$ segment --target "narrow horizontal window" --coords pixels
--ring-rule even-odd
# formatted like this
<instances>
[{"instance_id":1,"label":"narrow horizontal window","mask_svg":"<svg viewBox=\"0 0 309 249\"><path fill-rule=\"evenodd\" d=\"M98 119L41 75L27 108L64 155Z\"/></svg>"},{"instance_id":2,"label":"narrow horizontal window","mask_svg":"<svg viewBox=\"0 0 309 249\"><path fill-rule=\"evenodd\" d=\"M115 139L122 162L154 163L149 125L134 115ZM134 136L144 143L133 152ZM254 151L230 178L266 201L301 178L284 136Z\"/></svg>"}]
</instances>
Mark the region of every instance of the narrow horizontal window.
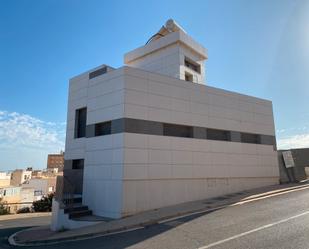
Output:
<instances>
[{"instance_id":1,"label":"narrow horizontal window","mask_svg":"<svg viewBox=\"0 0 309 249\"><path fill-rule=\"evenodd\" d=\"M105 67L107 66L103 67L90 73L89 74L89 79L91 79L106 73L107 71L107 67Z\"/></svg>"},{"instance_id":2,"label":"narrow horizontal window","mask_svg":"<svg viewBox=\"0 0 309 249\"><path fill-rule=\"evenodd\" d=\"M260 137L260 142L261 144L270 145L274 145L276 144L275 137L270 135L259 135Z\"/></svg>"},{"instance_id":3,"label":"narrow horizontal window","mask_svg":"<svg viewBox=\"0 0 309 249\"><path fill-rule=\"evenodd\" d=\"M76 159L72 160L72 169L83 169L84 167L84 159Z\"/></svg>"},{"instance_id":4,"label":"narrow horizontal window","mask_svg":"<svg viewBox=\"0 0 309 249\"><path fill-rule=\"evenodd\" d=\"M233 131L209 128L205 127L190 126L186 125L165 123L156 121L125 118L118 119L94 124L87 125L87 138L112 134L123 133L150 134L151 135L181 137L200 139L204 139L224 141L270 145L276 145L275 136L259 134L245 133L238 131Z\"/></svg>"},{"instance_id":5,"label":"narrow horizontal window","mask_svg":"<svg viewBox=\"0 0 309 249\"><path fill-rule=\"evenodd\" d=\"M95 136L99 136L112 134L111 133L111 121L106 122L100 123L95 124Z\"/></svg>"},{"instance_id":6,"label":"narrow horizontal window","mask_svg":"<svg viewBox=\"0 0 309 249\"><path fill-rule=\"evenodd\" d=\"M166 136L186 137L192 138L193 136L193 127L189 126L180 125L170 124L163 124L163 135Z\"/></svg>"},{"instance_id":7,"label":"narrow horizontal window","mask_svg":"<svg viewBox=\"0 0 309 249\"><path fill-rule=\"evenodd\" d=\"M241 134L241 142L245 143L249 143L260 144L260 136L258 134L242 133Z\"/></svg>"},{"instance_id":8,"label":"narrow horizontal window","mask_svg":"<svg viewBox=\"0 0 309 249\"><path fill-rule=\"evenodd\" d=\"M229 131L213 129L207 129L207 139L214 140L226 141L230 141L231 139L230 133Z\"/></svg>"},{"instance_id":9,"label":"narrow horizontal window","mask_svg":"<svg viewBox=\"0 0 309 249\"><path fill-rule=\"evenodd\" d=\"M186 57L185 58L184 62L185 66L198 73L202 72L201 71L201 68L199 64L193 61Z\"/></svg>"}]
</instances>

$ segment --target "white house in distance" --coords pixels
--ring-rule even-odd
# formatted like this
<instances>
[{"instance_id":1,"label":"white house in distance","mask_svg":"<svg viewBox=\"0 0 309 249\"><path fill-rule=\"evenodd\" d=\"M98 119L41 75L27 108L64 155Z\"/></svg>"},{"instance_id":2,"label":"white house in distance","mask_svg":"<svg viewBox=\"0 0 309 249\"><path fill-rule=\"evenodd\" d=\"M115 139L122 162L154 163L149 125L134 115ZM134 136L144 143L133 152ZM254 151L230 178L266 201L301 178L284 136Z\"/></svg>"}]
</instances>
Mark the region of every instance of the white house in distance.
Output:
<instances>
[{"instance_id":1,"label":"white house in distance","mask_svg":"<svg viewBox=\"0 0 309 249\"><path fill-rule=\"evenodd\" d=\"M70 185L70 190L81 203L78 208L64 211L56 205L69 190L64 189L54 204L53 228L56 229L63 220L91 214L113 218L118 218L144 211L190 201L209 198L235 192L278 183L279 176L272 105L270 101L212 87L206 85L204 62L208 58L206 49L195 41L173 20L169 20L145 45L125 54L124 61L126 65L118 69L103 65L70 79L65 155L64 178L63 186Z\"/></svg>"}]
</instances>

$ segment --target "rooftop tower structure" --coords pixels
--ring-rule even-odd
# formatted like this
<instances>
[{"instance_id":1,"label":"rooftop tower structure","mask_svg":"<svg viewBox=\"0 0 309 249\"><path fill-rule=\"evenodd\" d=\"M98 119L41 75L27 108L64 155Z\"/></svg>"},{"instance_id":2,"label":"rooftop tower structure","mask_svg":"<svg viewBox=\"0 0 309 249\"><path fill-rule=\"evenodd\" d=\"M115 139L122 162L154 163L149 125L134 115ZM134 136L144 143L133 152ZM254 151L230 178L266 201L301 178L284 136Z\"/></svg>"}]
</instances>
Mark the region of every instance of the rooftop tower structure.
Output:
<instances>
[{"instance_id":1,"label":"rooftop tower structure","mask_svg":"<svg viewBox=\"0 0 309 249\"><path fill-rule=\"evenodd\" d=\"M166 75L172 77L183 80L191 81L195 83L205 84L205 70L204 61L208 58L206 49L190 37L182 27L176 23L173 19L169 19L162 28L149 39L145 45L131 51L124 55L124 63L129 66L160 74Z\"/></svg>"}]
</instances>

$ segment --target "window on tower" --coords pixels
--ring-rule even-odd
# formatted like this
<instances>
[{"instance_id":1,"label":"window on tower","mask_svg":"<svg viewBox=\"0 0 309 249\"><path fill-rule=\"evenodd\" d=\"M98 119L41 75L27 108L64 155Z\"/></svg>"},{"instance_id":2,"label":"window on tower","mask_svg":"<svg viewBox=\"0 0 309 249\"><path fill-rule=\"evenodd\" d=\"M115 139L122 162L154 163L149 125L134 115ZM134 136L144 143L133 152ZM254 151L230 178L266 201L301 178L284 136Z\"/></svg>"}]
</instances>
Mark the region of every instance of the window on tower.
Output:
<instances>
[{"instance_id":1,"label":"window on tower","mask_svg":"<svg viewBox=\"0 0 309 249\"><path fill-rule=\"evenodd\" d=\"M185 58L184 63L187 68L189 68L194 71L198 73L201 73L201 66L197 63L186 57Z\"/></svg>"}]
</instances>

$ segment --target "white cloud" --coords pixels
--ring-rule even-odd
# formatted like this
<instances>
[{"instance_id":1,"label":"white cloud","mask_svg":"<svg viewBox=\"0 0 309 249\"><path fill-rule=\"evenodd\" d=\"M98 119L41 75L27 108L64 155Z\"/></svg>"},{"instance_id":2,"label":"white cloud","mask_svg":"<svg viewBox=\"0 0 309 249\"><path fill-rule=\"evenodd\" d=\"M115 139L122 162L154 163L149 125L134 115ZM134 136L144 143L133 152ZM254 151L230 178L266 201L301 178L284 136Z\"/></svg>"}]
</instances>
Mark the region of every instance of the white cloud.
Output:
<instances>
[{"instance_id":1,"label":"white cloud","mask_svg":"<svg viewBox=\"0 0 309 249\"><path fill-rule=\"evenodd\" d=\"M277 129L277 131L275 132L279 133L283 133L287 130L283 129Z\"/></svg>"},{"instance_id":2,"label":"white cloud","mask_svg":"<svg viewBox=\"0 0 309 249\"><path fill-rule=\"evenodd\" d=\"M285 149L300 148L304 148L309 147L309 132L308 134L306 133L307 134L303 134L293 135L288 137L277 139L278 149Z\"/></svg>"},{"instance_id":3,"label":"white cloud","mask_svg":"<svg viewBox=\"0 0 309 249\"><path fill-rule=\"evenodd\" d=\"M11 112L0 110L0 171L5 170L11 170L17 168L23 168L30 166L37 168L46 168L47 156L50 153L56 153L64 149L65 131L66 122L57 123L44 121L32 116L15 112Z\"/></svg>"},{"instance_id":4,"label":"white cloud","mask_svg":"<svg viewBox=\"0 0 309 249\"><path fill-rule=\"evenodd\" d=\"M22 147L25 148L33 148L46 151L58 151L64 148L65 126L63 123L46 122L39 119L26 114L22 114L15 112L0 111L0 147L3 149L14 149Z\"/></svg>"}]
</instances>

